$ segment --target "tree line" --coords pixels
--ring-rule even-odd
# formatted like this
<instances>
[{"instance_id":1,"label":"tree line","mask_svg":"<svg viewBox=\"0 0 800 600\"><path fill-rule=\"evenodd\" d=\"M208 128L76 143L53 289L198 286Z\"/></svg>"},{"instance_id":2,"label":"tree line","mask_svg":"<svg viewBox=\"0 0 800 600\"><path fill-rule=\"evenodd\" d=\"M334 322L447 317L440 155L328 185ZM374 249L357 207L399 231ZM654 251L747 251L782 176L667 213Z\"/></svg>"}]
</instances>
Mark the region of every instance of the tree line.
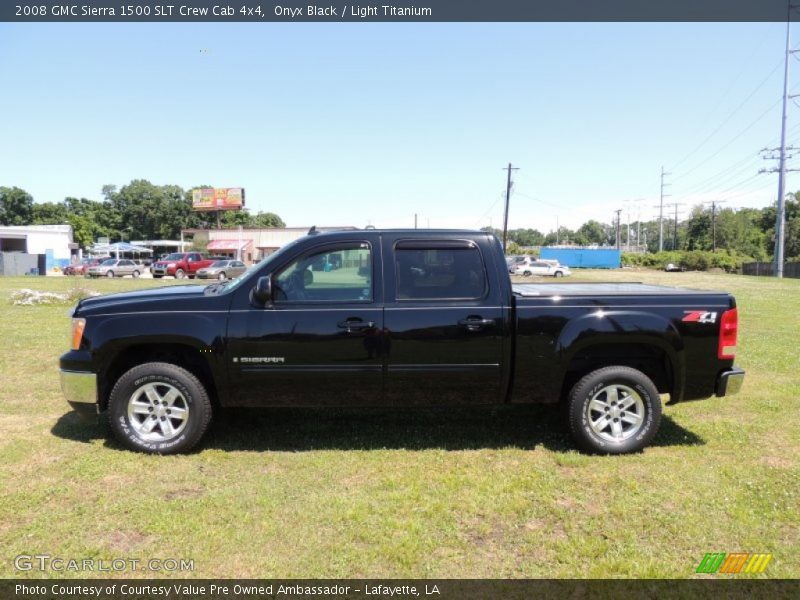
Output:
<instances>
[{"instance_id":1,"label":"tree line","mask_svg":"<svg viewBox=\"0 0 800 600\"><path fill-rule=\"evenodd\" d=\"M0 225L67 224L73 227L74 240L85 249L101 236L114 241L144 239L177 239L182 229L216 227L215 213L192 211L192 188L185 189L176 185L156 185L146 180L136 179L118 189L112 185L102 186L102 200L68 197L60 202L35 202L31 195L19 187L0 187ZM699 251L722 250L735 256L761 261L769 260L774 251L775 207L712 210L709 205L696 205L686 218L676 223L666 215L663 224L663 250L668 251ZM590 220L574 230L564 227L545 233L533 228L519 228L508 231L510 254L524 247L562 244L616 246L616 224ZM646 247L649 252L659 251L659 220L630 223L630 238L627 223L621 223L619 244L624 248ZM274 212L224 211L220 223L223 228L285 227L284 221ZM786 238L785 255L788 260L800 260L800 191L786 196ZM484 227L501 237L502 231Z\"/></svg>"},{"instance_id":2,"label":"tree line","mask_svg":"<svg viewBox=\"0 0 800 600\"><path fill-rule=\"evenodd\" d=\"M31 194L18 187L0 187L0 225L33 225L68 224L73 227L73 240L85 249L100 237L107 237L111 241L166 239L178 239L182 229L216 227L216 215L210 212L197 212L192 209L192 188L185 189L176 185L156 185L146 180L136 179L118 189L113 185L105 185L102 189L103 200L69 197L60 202L35 202ZM240 211L226 211L222 214L220 224L222 228L236 228L241 225L245 228L285 227L285 223L277 214L269 212L251 213L245 209Z\"/></svg>"},{"instance_id":3,"label":"tree line","mask_svg":"<svg viewBox=\"0 0 800 600\"><path fill-rule=\"evenodd\" d=\"M721 250L733 255L760 261L769 261L774 252L774 242L776 215L776 205L760 208L720 208L697 204L686 218L676 223L665 214L663 225L663 250L672 252L679 251L704 251ZM553 245L557 244L588 246L617 246L616 224L590 220L574 230L564 227L545 233L535 229L521 228L508 231L509 253L521 252L524 247ZM630 225L630 238L627 221L620 224L620 245L622 249L646 248L649 253L659 252L659 222L655 219L641 222L633 221ZM785 256L787 260L800 261L800 192L786 195ZM483 228L494 233L502 239L502 230Z\"/></svg>"}]
</instances>

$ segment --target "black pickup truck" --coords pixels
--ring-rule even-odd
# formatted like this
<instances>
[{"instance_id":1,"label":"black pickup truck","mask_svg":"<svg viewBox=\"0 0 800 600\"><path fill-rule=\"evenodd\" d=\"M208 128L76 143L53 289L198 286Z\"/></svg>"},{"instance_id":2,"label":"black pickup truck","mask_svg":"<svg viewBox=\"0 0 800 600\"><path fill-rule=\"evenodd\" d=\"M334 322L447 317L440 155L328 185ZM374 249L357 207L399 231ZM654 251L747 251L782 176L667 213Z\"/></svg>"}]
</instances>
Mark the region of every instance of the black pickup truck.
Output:
<instances>
[{"instance_id":1,"label":"black pickup truck","mask_svg":"<svg viewBox=\"0 0 800 600\"><path fill-rule=\"evenodd\" d=\"M215 411L223 407L488 405L534 403L564 403L575 442L586 451L615 454L641 450L655 437L662 413L660 394L669 394L669 403L737 393L745 373L734 366L738 322L735 301L730 294L626 283L511 284L502 248L495 236L477 231L431 230L366 230L311 234L285 246L235 280L205 286L181 285L84 299L73 309L71 350L60 358L62 391L73 408L91 417L107 411L112 429L121 442L132 449L163 454L187 451L201 441Z\"/></svg>"}]
</instances>

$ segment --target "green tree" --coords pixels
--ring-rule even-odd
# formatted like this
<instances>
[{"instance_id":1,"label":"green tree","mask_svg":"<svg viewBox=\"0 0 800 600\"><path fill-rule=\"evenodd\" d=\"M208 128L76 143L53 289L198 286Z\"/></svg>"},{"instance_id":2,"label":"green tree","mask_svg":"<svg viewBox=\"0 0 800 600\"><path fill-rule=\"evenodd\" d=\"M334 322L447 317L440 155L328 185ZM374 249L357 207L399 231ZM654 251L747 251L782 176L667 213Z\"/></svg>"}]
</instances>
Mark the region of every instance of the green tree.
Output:
<instances>
[{"instance_id":1,"label":"green tree","mask_svg":"<svg viewBox=\"0 0 800 600\"><path fill-rule=\"evenodd\" d=\"M33 219L33 200L32 196L22 189L17 187L0 187L0 225L28 225L32 223Z\"/></svg>"},{"instance_id":2,"label":"green tree","mask_svg":"<svg viewBox=\"0 0 800 600\"><path fill-rule=\"evenodd\" d=\"M64 203L47 202L43 203L34 203L32 209L32 224L66 224L70 213L68 208Z\"/></svg>"}]
</instances>

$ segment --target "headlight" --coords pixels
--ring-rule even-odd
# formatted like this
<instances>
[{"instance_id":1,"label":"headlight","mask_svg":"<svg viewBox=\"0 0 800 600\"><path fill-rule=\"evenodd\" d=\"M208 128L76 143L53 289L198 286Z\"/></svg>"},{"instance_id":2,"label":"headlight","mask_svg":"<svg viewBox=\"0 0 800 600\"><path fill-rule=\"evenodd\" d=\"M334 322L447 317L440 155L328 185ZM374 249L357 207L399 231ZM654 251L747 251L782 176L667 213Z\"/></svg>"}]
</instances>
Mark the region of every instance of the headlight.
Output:
<instances>
[{"instance_id":1,"label":"headlight","mask_svg":"<svg viewBox=\"0 0 800 600\"><path fill-rule=\"evenodd\" d=\"M73 350L78 350L80 347L86 323L85 318L72 318L72 325L71 348Z\"/></svg>"},{"instance_id":2,"label":"headlight","mask_svg":"<svg viewBox=\"0 0 800 600\"><path fill-rule=\"evenodd\" d=\"M175 267L176 265L176 263L169 263L168 262L167 267Z\"/></svg>"}]
</instances>

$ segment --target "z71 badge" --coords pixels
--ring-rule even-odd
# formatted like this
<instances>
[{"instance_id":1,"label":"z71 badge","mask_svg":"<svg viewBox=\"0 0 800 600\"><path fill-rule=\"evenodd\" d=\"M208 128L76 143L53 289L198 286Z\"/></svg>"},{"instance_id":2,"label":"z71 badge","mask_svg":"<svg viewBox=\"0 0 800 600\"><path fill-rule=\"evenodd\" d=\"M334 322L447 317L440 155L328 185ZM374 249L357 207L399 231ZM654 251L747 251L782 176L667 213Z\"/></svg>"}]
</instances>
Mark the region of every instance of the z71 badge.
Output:
<instances>
[{"instance_id":1,"label":"z71 badge","mask_svg":"<svg viewBox=\"0 0 800 600\"><path fill-rule=\"evenodd\" d=\"M682 320L684 322L713 323L715 323L717 318L717 312L701 311L685 311L686 313Z\"/></svg>"}]
</instances>

